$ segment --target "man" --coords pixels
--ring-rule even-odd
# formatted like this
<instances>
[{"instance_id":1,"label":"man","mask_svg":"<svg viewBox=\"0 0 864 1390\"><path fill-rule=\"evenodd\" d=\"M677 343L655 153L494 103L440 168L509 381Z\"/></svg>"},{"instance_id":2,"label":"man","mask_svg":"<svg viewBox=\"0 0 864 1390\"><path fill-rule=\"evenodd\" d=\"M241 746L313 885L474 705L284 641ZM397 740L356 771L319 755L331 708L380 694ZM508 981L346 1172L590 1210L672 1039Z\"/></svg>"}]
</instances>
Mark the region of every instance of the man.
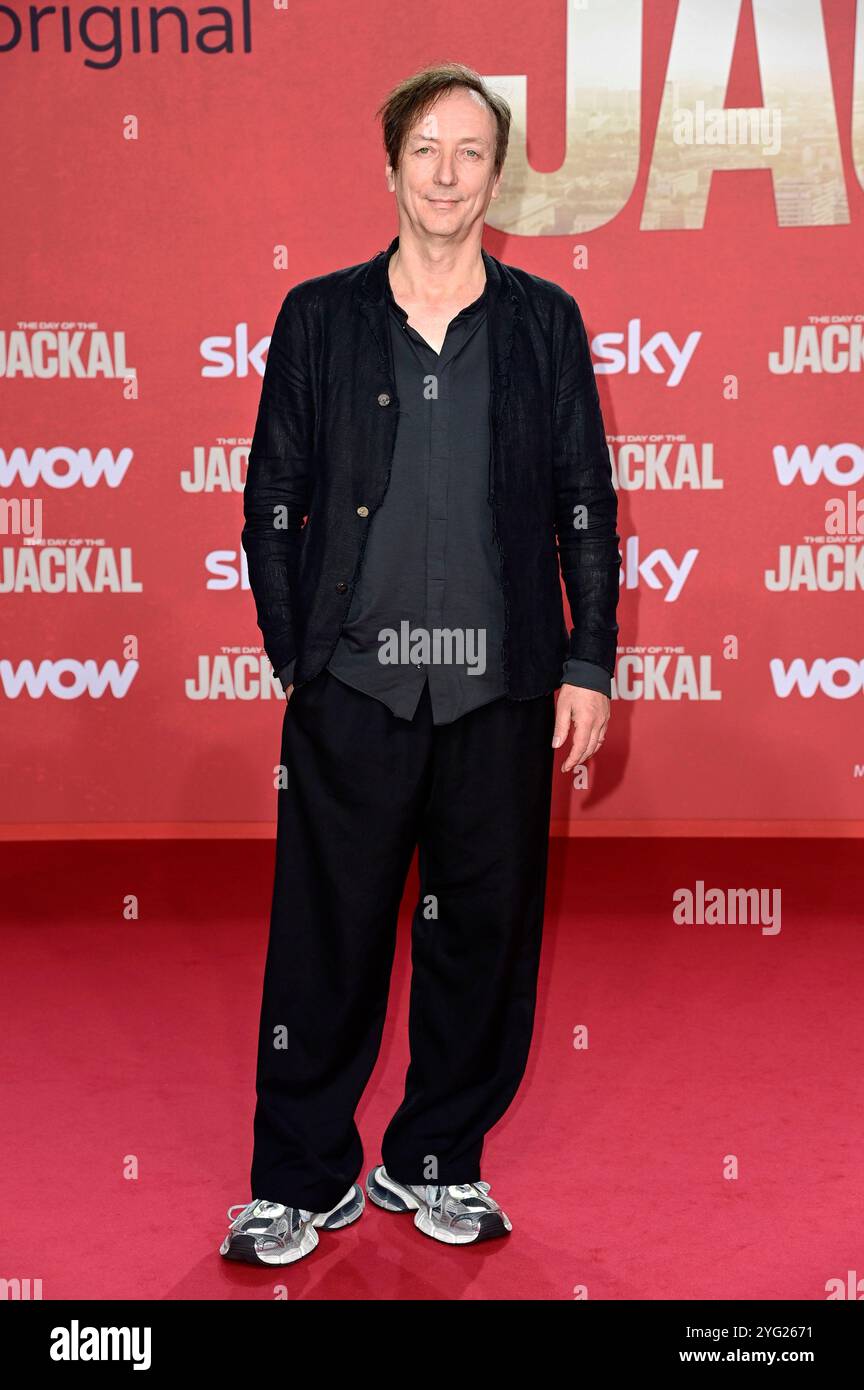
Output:
<instances>
[{"instance_id":1,"label":"man","mask_svg":"<svg viewBox=\"0 0 864 1390\"><path fill-rule=\"evenodd\" d=\"M616 499L587 338L576 301L560 286L494 259L480 245L486 210L498 192L509 132L510 109L471 69L450 63L420 72L395 89L381 108L389 188L397 200L399 234L373 260L297 284L283 301L271 340L245 485L243 543L265 649L286 690L274 892L260 1021L250 1202L231 1209L222 1255L266 1265L290 1264L317 1246L318 1232L357 1220L364 1208L361 1141L353 1116L377 1058L384 1021L400 900L415 845L419 853L420 894L413 920L408 1069L403 1100L382 1137L382 1160L367 1175L366 1195L389 1212L413 1212L417 1229L444 1243L461 1244L506 1234L512 1227L479 1172L484 1136L506 1111L523 1077L533 1028L545 889L553 751L571 737L562 772L591 757L605 738L616 649L619 563ZM574 626L567 636L561 592L562 572Z\"/></svg>"}]
</instances>

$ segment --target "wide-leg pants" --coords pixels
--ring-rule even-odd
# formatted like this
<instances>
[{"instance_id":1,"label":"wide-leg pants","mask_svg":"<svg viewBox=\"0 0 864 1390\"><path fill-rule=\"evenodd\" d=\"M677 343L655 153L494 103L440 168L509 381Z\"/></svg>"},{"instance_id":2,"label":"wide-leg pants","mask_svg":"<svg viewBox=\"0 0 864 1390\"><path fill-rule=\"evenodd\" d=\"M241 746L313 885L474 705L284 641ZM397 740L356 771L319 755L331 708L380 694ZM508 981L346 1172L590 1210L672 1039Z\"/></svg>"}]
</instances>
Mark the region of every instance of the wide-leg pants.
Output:
<instances>
[{"instance_id":1,"label":"wide-leg pants","mask_svg":"<svg viewBox=\"0 0 864 1390\"><path fill-rule=\"evenodd\" d=\"M506 1111L524 1074L533 1028L545 895L553 756L554 695L522 701L496 700L448 724L434 726L427 686L412 722L397 717L381 702L348 686L326 671L295 691L286 707L281 744L287 784L278 791L277 856L260 1019L250 1196L321 1212L332 1208L360 1175L364 1156L354 1114L380 1051L400 903L415 845L418 849L420 892L412 924L412 976L409 1007L410 1061L403 1100L383 1135L381 1156L389 1174L407 1184L478 1181L484 1136Z\"/></svg>"}]
</instances>

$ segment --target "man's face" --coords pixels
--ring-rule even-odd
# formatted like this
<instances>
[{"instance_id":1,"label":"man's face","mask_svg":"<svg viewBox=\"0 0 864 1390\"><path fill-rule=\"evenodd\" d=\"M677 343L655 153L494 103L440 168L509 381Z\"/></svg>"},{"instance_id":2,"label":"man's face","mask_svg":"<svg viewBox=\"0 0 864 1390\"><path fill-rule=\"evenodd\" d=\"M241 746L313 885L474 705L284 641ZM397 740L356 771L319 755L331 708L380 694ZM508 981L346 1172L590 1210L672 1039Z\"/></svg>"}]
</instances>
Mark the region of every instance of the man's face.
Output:
<instances>
[{"instance_id":1,"label":"man's face","mask_svg":"<svg viewBox=\"0 0 864 1390\"><path fill-rule=\"evenodd\" d=\"M419 232L444 239L457 239L478 220L482 223L490 200L497 196L500 177L494 173L496 123L493 114L475 92L458 88L441 95L427 115L412 128L405 143L398 171L395 176L389 162L386 168L388 187L396 196L401 221L403 217Z\"/></svg>"}]
</instances>

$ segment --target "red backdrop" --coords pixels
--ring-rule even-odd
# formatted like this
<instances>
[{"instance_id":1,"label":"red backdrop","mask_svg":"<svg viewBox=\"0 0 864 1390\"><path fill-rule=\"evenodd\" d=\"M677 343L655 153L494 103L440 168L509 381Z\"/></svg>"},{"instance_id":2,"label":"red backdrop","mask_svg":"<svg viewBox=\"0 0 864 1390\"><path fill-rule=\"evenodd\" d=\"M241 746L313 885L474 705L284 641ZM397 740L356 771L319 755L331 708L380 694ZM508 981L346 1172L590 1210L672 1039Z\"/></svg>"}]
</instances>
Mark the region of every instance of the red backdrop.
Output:
<instances>
[{"instance_id":1,"label":"red backdrop","mask_svg":"<svg viewBox=\"0 0 864 1390\"><path fill-rule=\"evenodd\" d=\"M603 0L418 4L230 0L231 42L189 3L161 21L154 43L147 5L116 5L117 25L73 2L31 28L30 5L0 4L5 208L0 324L0 501L4 509L0 686L5 834L100 832L109 822L137 833L271 831L283 700L260 645L240 542L243 479L269 333L285 292L296 281L371 257L397 230L374 111L392 84L425 63L451 57L475 67L512 102L514 121L502 195L484 241L496 257L557 281L578 299L590 333L619 492L623 577L619 660L610 737L581 787L559 774L552 816L558 831L768 829L858 833L864 823L864 635L862 617L864 502L862 223L864 219L864 22L852 0Z\"/></svg>"}]
</instances>

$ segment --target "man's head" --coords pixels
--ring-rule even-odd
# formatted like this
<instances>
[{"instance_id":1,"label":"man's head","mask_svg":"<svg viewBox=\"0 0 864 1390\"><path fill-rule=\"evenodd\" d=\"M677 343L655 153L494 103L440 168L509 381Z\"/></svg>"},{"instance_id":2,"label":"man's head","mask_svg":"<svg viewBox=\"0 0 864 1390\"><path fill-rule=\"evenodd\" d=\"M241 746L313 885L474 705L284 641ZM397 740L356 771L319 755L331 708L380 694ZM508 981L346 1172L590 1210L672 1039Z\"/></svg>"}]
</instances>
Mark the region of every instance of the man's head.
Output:
<instances>
[{"instance_id":1,"label":"man's head","mask_svg":"<svg viewBox=\"0 0 864 1390\"><path fill-rule=\"evenodd\" d=\"M488 88L479 74L462 65L449 63L427 68L400 83L389 95L377 113L381 118L387 161L385 172L389 189L395 193L401 216L420 232L447 238L457 236L479 220L481 226L489 203L497 194L508 142L511 115L508 103Z\"/></svg>"}]
</instances>

